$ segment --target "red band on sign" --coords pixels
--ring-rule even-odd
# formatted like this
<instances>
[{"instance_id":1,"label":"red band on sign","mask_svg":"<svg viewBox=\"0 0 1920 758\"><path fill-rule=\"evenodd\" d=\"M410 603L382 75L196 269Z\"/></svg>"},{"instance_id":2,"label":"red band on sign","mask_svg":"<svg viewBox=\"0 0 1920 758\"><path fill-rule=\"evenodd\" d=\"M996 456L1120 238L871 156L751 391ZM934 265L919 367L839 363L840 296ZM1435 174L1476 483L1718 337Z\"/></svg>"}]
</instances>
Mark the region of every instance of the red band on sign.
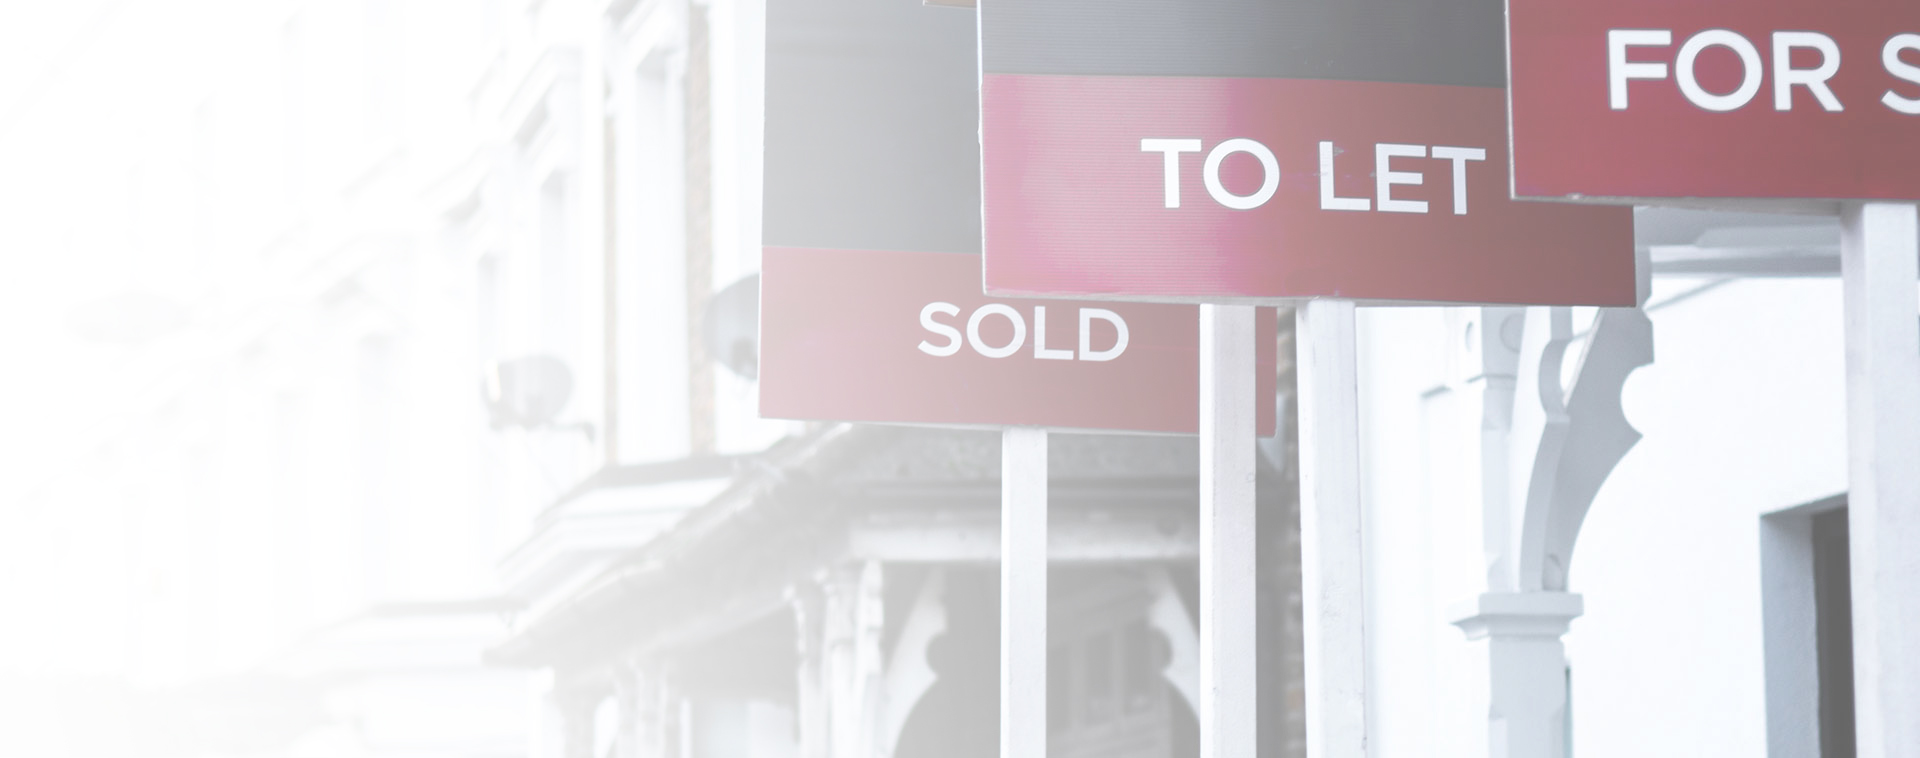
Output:
<instances>
[{"instance_id":1,"label":"red band on sign","mask_svg":"<svg viewBox=\"0 0 1920 758\"><path fill-rule=\"evenodd\" d=\"M1640 199L1920 199L1920 4L1910 0L1745 0L1611 0L1607 2L1509 0L1514 192L1522 197Z\"/></svg>"},{"instance_id":2,"label":"red band on sign","mask_svg":"<svg viewBox=\"0 0 1920 758\"><path fill-rule=\"evenodd\" d=\"M1017 426L1193 434L1198 430L1199 319L1197 306L989 298L980 293L980 256L955 254L770 248L764 250L761 287L760 413L765 417L932 425ZM1263 309L1259 327L1256 388L1260 435L1275 433L1276 313Z\"/></svg>"},{"instance_id":3,"label":"red band on sign","mask_svg":"<svg viewBox=\"0 0 1920 758\"><path fill-rule=\"evenodd\" d=\"M1629 210L1514 202L1509 198L1504 91L1488 88L1344 81L1178 77L988 75L983 84L986 283L990 293L1179 301L1337 297L1357 300L1631 306L1636 298L1631 216Z\"/></svg>"}]
</instances>

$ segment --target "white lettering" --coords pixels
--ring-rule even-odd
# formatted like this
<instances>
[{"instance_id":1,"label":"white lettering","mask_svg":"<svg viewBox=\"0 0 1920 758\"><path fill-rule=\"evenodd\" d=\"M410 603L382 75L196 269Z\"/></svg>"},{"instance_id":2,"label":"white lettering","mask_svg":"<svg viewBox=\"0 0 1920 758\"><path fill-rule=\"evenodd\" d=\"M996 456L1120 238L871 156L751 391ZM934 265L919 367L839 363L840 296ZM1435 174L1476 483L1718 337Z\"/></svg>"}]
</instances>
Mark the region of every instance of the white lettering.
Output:
<instances>
[{"instance_id":1,"label":"white lettering","mask_svg":"<svg viewBox=\"0 0 1920 758\"><path fill-rule=\"evenodd\" d=\"M1885 68L1892 76L1916 84L1920 84L1920 67L1900 60L1900 53L1905 50L1920 50L1920 34L1904 33L1890 38L1883 48L1882 61ZM1910 98L1901 96L1889 89L1880 100L1889 108L1905 115L1920 115L1920 98Z\"/></svg>"},{"instance_id":2,"label":"white lettering","mask_svg":"<svg viewBox=\"0 0 1920 758\"><path fill-rule=\"evenodd\" d=\"M1069 349L1054 348L1050 349L1045 346L1047 329L1046 322L1046 306L1034 306L1034 354L1037 359L1056 360L1072 360L1074 356L1073 351Z\"/></svg>"},{"instance_id":3,"label":"white lettering","mask_svg":"<svg viewBox=\"0 0 1920 758\"><path fill-rule=\"evenodd\" d=\"M1683 95L1695 105L1709 111L1724 112L1735 110L1749 103L1759 91L1763 74L1763 66L1758 49L1744 37L1732 31L1723 29L1711 29L1699 33L1688 39L1680 48L1675 65L1677 83ZM1695 75L1696 58L1706 49L1714 46L1725 47L1737 54L1742 63L1743 75L1741 84L1729 94L1720 95L1709 92L1700 85Z\"/></svg>"},{"instance_id":4,"label":"white lettering","mask_svg":"<svg viewBox=\"0 0 1920 758\"><path fill-rule=\"evenodd\" d=\"M1627 61L1627 48L1635 46L1669 46L1672 42L1671 30L1640 29L1616 29L1608 31L1608 67L1610 104L1612 110L1625 110L1628 106L1627 83L1633 79L1665 79L1668 75L1668 66L1664 63L1632 62Z\"/></svg>"},{"instance_id":5,"label":"white lettering","mask_svg":"<svg viewBox=\"0 0 1920 758\"><path fill-rule=\"evenodd\" d=\"M1376 162L1376 185L1377 207L1381 212L1428 213L1428 202L1412 200L1396 200L1391 197L1391 186L1396 185L1421 185L1424 180L1423 174L1416 172L1393 171L1389 168L1392 157L1424 157L1428 154L1425 146L1388 143L1380 143L1375 146Z\"/></svg>"},{"instance_id":6,"label":"white lettering","mask_svg":"<svg viewBox=\"0 0 1920 758\"><path fill-rule=\"evenodd\" d=\"M1163 154L1164 207L1171 209L1180 208L1180 193L1178 171L1180 153L1197 152L1203 147L1200 139L1180 139L1142 138L1140 149L1144 152L1159 152Z\"/></svg>"},{"instance_id":7,"label":"white lettering","mask_svg":"<svg viewBox=\"0 0 1920 758\"><path fill-rule=\"evenodd\" d=\"M1129 332L1125 321L1116 313L1110 310L1098 308L1082 308L1079 312L1079 359L1083 361L1105 362L1119 358L1125 351L1129 342ZM1091 322L1095 319L1106 321L1114 326L1117 332L1117 340L1111 348L1103 351L1093 351L1092 346L1092 337Z\"/></svg>"},{"instance_id":8,"label":"white lettering","mask_svg":"<svg viewBox=\"0 0 1920 758\"><path fill-rule=\"evenodd\" d=\"M1827 83L1839 70L1841 63L1840 50L1832 38L1816 32L1785 31L1774 33L1772 38L1774 107L1779 111L1789 111L1792 107L1792 86L1805 86L1827 112L1842 111L1842 105ZM1809 48L1819 51L1822 57L1819 65L1812 69L1794 69L1790 61L1793 48Z\"/></svg>"},{"instance_id":9,"label":"white lettering","mask_svg":"<svg viewBox=\"0 0 1920 758\"><path fill-rule=\"evenodd\" d=\"M922 352L937 357L953 357L969 342L977 353L988 358L1002 358L1012 356L1021 349L1027 339L1027 325L1018 309L1003 303L988 303L975 310L967 320L964 333L954 326L936 320L937 313L955 317L963 310L952 303L934 302L922 308L920 321L923 328L946 339L946 344L940 345L924 340L917 346ZM1103 308L1083 308L1078 311L1078 355L1070 348L1050 348L1046 346L1047 307L1035 305L1033 312L1034 358L1042 360L1075 360L1105 362L1117 359L1129 348L1130 329L1119 313ZM1010 322L1013 329L1011 338L1004 346L987 345L981 334L982 325L989 316L1002 316ZM1091 324L1095 321L1103 321L1113 326L1116 336L1114 343L1106 349L1094 350Z\"/></svg>"},{"instance_id":10,"label":"white lettering","mask_svg":"<svg viewBox=\"0 0 1920 758\"><path fill-rule=\"evenodd\" d=\"M1454 215L1466 215L1468 211L1468 199L1466 185L1465 165L1467 161L1484 161L1486 157L1486 149L1464 147L1434 146L1431 151L1432 158L1450 160L1452 169L1453 209Z\"/></svg>"},{"instance_id":11,"label":"white lettering","mask_svg":"<svg viewBox=\"0 0 1920 758\"><path fill-rule=\"evenodd\" d=\"M1368 211L1371 207L1371 201L1366 198L1343 198L1335 196L1334 146L1331 141L1320 141L1319 146L1319 165L1320 201L1322 210L1337 210Z\"/></svg>"},{"instance_id":12,"label":"white lettering","mask_svg":"<svg viewBox=\"0 0 1920 758\"><path fill-rule=\"evenodd\" d=\"M927 354L937 357L946 357L956 354L962 347L962 335L956 328L934 321L934 315L938 313L951 316L959 313L961 309L953 304L942 302L933 302L924 307L920 314L920 324L927 330L937 335L946 337L948 341L947 345L937 346L924 340L918 345L918 349Z\"/></svg>"},{"instance_id":13,"label":"white lettering","mask_svg":"<svg viewBox=\"0 0 1920 758\"><path fill-rule=\"evenodd\" d=\"M1208 192L1215 201L1226 207L1237 210L1247 210L1258 208L1270 199L1277 189L1280 173L1276 158L1267 147L1256 141L1244 138L1234 138L1220 143L1208 155L1203 166L1203 179ZM1260 189L1250 195L1240 196L1230 193L1220 181L1220 167L1226 157L1237 152L1244 152L1254 156L1260 163L1264 172L1264 179Z\"/></svg>"},{"instance_id":14,"label":"white lettering","mask_svg":"<svg viewBox=\"0 0 1920 758\"><path fill-rule=\"evenodd\" d=\"M1018 312L1011 307L1001 303L991 303L976 310L968 320L967 337L975 351L984 357L993 358L1003 358L1016 353L1024 342L1026 335L1026 326ZM989 315L1001 315L1008 319L1014 327L1013 337L1006 345L999 347L990 347L985 344L979 332L980 323Z\"/></svg>"}]
</instances>

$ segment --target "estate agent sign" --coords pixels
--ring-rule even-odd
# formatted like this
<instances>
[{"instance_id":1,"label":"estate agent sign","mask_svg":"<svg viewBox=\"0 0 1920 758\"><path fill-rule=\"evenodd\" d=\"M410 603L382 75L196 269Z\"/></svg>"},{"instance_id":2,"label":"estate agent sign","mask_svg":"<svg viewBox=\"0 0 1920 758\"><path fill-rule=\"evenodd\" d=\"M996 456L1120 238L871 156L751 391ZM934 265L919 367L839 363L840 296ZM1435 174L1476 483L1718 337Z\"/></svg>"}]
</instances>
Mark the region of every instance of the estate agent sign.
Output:
<instances>
[{"instance_id":1,"label":"estate agent sign","mask_svg":"<svg viewBox=\"0 0 1920 758\"><path fill-rule=\"evenodd\" d=\"M994 427L1009 426L1193 434L1198 430L1199 320L1197 306L998 300L982 294L975 29L969 14L906 2L851 0L796 0L768 4L763 255L760 318L760 414L776 418ZM1273 434L1277 313L1264 312L1258 370L1261 433Z\"/></svg>"},{"instance_id":2,"label":"estate agent sign","mask_svg":"<svg viewBox=\"0 0 1920 758\"><path fill-rule=\"evenodd\" d=\"M1190 305L994 299L980 294L980 256L937 253L769 248L763 252L762 296L761 413L766 417L946 425L1019 426L1196 434L1198 428L1199 307ZM1261 324L1257 387L1259 434L1274 434L1276 314L1267 310Z\"/></svg>"},{"instance_id":3,"label":"estate agent sign","mask_svg":"<svg viewBox=\"0 0 1920 758\"><path fill-rule=\"evenodd\" d=\"M1631 218L1627 210L1514 202L1509 195L1500 1L1287 3L1264 0L1112 4L1096 0L979 0L986 287L991 294L1224 302L1325 296L1365 301L1631 305L1635 297Z\"/></svg>"},{"instance_id":4,"label":"estate agent sign","mask_svg":"<svg viewBox=\"0 0 1920 758\"><path fill-rule=\"evenodd\" d=\"M1920 4L1909 0L1759 0L1610 0L1606 2L1512 0L1510 7L1512 77L1513 193L1520 197L1633 201L1683 198L1920 199Z\"/></svg>"}]
</instances>

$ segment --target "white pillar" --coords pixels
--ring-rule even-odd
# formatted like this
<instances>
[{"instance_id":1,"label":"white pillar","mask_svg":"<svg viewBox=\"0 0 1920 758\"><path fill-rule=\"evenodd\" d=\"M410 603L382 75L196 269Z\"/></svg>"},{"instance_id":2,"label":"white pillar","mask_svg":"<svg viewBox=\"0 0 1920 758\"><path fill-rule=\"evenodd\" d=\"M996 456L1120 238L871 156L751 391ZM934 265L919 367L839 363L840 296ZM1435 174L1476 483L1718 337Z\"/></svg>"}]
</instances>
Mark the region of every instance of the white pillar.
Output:
<instances>
[{"instance_id":1,"label":"white pillar","mask_svg":"<svg viewBox=\"0 0 1920 758\"><path fill-rule=\"evenodd\" d=\"M1920 755L1920 298L1917 294L1920 224L1913 204L1863 203L1843 207L1842 276L1844 293L1849 451L1849 518L1857 755L1861 758L1912 758Z\"/></svg>"},{"instance_id":2,"label":"white pillar","mask_svg":"<svg viewBox=\"0 0 1920 758\"><path fill-rule=\"evenodd\" d=\"M582 693L568 691L556 693L555 701L559 709L561 736L561 758L592 758L596 734L594 719L597 701Z\"/></svg>"},{"instance_id":3,"label":"white pillar","mask_svg":"<svg viewBox=\"0 0 1920 758\"><path fill-rule=\"evenodd\" d=\"M533 673L533 692L530 701L532 727L527 745L527 755L531 758L565 758L568 727L566 714L556 674L552 669L544 669Z\"/></svg>"},{"instance_id":4,"label":"white pillar","mask_svg":"<svg viewBox=\"0 0 1920 758\"><path fill-rule=\"evenodd\" d=\"M1575 593L1533 592L1483 594L1459 612L1453 623L1461 627L1470 640L1485 640L1489 679L1488 758L1566 758L1567 690L1565 651L1562 638L1572 620L1583 612L1582 598Z\"/></svg>"},{"instance_id":5,"label":"white pillar","mask_svg":"<svg viewBox=\"0 0 1920 758\"><path fill-rule=\"evenodd\" d=\"M1003 432L1001 561L1000 754L1003 758L1045 758L1047 747L1047 649L1048 441L1045 429L1018 427Z\"/></svg>"},{"instance_id":6,"label":"white pillar","mask_svg":"<svg viewBox=\"0 0 1920 758\"><path fill-rule=\"evenodd\" d=\"M1199 722L1202 758L1255 758L1258 716L1256 697L1257 679L1255 483L1255 444L1258 426L1256 384L1257 310L1253 305L1201 305L1200 310L1200 443L1201 471L1199 555L1200 577L1200 689Z\"/></svg>"},{"instance_id":7,"label":"white pillar","mask_svg":"<svg viewBox=\"0 0 1920 758\"><path fill-rule=\"evenodd\" d=\"M1301 305L1296 312L1302 559L1302 593L1308 758L1361 758L1367 754L1367 718L1364 566L1360 486L1355 306L1351 301L1315 300Z\"/></svg>"},{"instance_id":8,"label":"white pillar","mask_svg":"<svg viewBox=\"0 0 1920 758\"><path fill-rule=\"evenodd\" d=\"M628 661L620 664L614 670L614 689L617 708L615 751L616 758L665 758L662 728L662 681L643 661Z\"/></svg>"}]
</instances>

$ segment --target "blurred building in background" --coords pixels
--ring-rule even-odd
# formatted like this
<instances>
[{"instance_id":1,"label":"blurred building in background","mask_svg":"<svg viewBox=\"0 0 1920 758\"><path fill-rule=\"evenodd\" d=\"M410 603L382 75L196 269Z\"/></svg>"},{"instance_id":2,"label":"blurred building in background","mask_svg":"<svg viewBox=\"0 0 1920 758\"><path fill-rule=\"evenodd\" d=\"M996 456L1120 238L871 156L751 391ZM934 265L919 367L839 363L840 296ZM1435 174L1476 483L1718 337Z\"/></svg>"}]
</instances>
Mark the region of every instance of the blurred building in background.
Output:
<instances>
[{"instance_id":1,"label":"blurred building in background","mask_svg":"<svg viewBox=\"0 0 1920 758\"><path fill-rule=\"evenodd\" d=\"M998 434L762 421L755 410L764 0L201 2L83 6L5 129L20 166L12 238L49 244L29 337L61 362L38 392L60 435L19 449L0 521L0 599L23 620L0 632L0 753L25 755L520 756L976 756L996 749ZM1054 439L1055 512L1054 741L1062 756L1194 756L1197 453L1193 439L1062 435ZM1265 658L1275 755L1298 755L1298 552L1287 442L1267 444L1261 491L1271 510L1263 612L1276 655ZM964 11L913 8L964 23Z\"/></svg>"},{"instance_id":2,"label":"blurred building in background","mask_svg":"<svg viewBox=\"0 0 1920 758\"><path fill-rule=\"evenodd\" d=\"M0 49L34 51L35 66L0 66L0 112L0 418L0 754L28 756L535 756L539 758L901 758L992 755L996 742L998 438L993 433L761 421L754 407L765 2L782 0L182 0L166 3L77 0L0 28ZM1637 235L1652 293L1644 310L1370 309L1361 316L1371 742L1381 756L1487 756L1510 723L1548 723L1581 755L1846 755L1852 733L1837 229L1830 219L1641 210ZM1186 438L1055 435L1050 748L1063 758L1194 755L1196 455ZM1285 434L1262 451L1262 755L1302 756L1299 553L1292 442ZM1496 663L1502 644L1534 645L1547 676L1515 691ZM1290 407L1289 330L1282 328L1282 409Z\"/></svg>"}]
</instances>

